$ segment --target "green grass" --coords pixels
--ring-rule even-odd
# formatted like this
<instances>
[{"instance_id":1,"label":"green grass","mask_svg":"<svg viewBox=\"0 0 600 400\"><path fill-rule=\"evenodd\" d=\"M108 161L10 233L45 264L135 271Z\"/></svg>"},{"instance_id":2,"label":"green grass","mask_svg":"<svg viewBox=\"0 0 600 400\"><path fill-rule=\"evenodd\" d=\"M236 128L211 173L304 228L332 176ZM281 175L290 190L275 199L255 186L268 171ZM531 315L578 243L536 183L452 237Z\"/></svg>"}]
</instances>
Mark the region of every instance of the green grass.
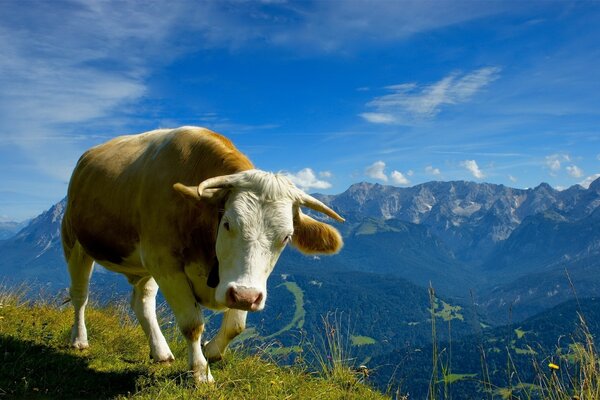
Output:
<instances>
[{"instance_id":1,"label":"green grass","mask_svg":"<svg viewBox=\"0 0 600 400\"><path fill-rule=\"evenodd\" d=\"M472 374L461 374L451 373L446 375L445 376L444 374L442 383L451 384L464 380L471 379L473 379L478 375L474 373Z\"/></svg>"},{"instance_id":2,"label":"green grass","mask_svg":"<svg viewBox=\"0 0 600 400\"><path fill-rule=\"evenodd\" d=\"M435 297L435 316L442 319L447 322L452 320L457 319L464 322L464 316L460 312L463 308L460 306L453 306Z\"/></svg>"},{"instance_id":3,"label":"green grass","mask_svg":"<svg viewBox=\"0 0 600 400\"><path fill-rule=\"evenodd\" d=\"M522 339L525 335L525 334L529 332L524 331L520 328L518 328L514 330L515 334L516 334L518 339Z\"/></svg>"},{"instance_id":4,"label":"green grass","mask_svg":"<svg viewBox=\"0 0 600 400\"><path fill-rule=\"evenodd\" d=\"M351 335L350 337L352 346L357 346L372 345L377 343L377 341L373 338L366 336L355 335Z\"/></svg>"},{"instance_id":5,"label":"green grass","mask_svg":"<svg viewBox=\"0 0 600 400\"><path fill-rule=\"evenodd\" d=\"M214 385L194 385L188 377L186 370L186 346L175 328L166 328L165 335L177 360L169 365L150 363L147 340L136 321L131 318L124 304L101 308L89 307L87 315L90 349L81 352L68 347L72 317L71 304L60 305L51 303L26 303L17 295L0 294L0 353L3 358L0 368L0 397L43 399L270 399L385 399L382 394L362 384L360 374L348 369L336 375L336 379L327 379L324 373L309 373L307 366L280 367L273 360L250 354L241 346L227 354L222 362L210 365L216 381Z\"/></svg>"}]
</instances>

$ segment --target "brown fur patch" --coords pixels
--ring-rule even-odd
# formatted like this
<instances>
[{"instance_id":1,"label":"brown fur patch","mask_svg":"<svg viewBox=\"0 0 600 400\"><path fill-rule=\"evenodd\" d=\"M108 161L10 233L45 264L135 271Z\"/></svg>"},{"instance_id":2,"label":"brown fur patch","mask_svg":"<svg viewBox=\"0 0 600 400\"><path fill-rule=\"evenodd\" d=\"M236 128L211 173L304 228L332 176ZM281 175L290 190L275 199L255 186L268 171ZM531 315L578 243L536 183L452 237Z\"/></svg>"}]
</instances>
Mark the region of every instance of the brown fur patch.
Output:
<instances>
[{"instance_id":1,"label":"brown fur patch","mask_svg":"<svg viewBox=\"0 0 600 400\"><path fill-rule=\"evenodd\" d=\"M302 252L306 254L334 254L340 251L343 245L343 241L340 234L337 229L327 224L318 221L299 212L294 219L294 232L292 244Z\"/></svg>"},{"instance_id":2,"label":"brown fur patch","mask_svg":"<svg viewBox=\"0 0 600 400\"><path fill-rule=\"evenodd\" d=\"M89 255L98 260L119 264L131 254L140 241L169 248L180 262L209 261L213 259L220 202L189 202L172 189L175 183L194 186L211 177L230 174L253 168L252 163L227 138L206 129L189 127L172 130L160 130L137 135L119 137L88 150L80 159L75 169L69 186L68 200L63 227L63 247L68 258L73 242L78 240Z\"/></svg>"},{"instance_id":3,"label":"brown fur patch","mask_svg":"<svg viewBox=\"0 0 600 400\"><path fill-rule=\"evenodd\" d=\"M180 329L184 337L190 341L196 342L194 341L198 341L202 334L204 329L204 325L198 325L181 327Z\"/></svg>"}]
</instances>

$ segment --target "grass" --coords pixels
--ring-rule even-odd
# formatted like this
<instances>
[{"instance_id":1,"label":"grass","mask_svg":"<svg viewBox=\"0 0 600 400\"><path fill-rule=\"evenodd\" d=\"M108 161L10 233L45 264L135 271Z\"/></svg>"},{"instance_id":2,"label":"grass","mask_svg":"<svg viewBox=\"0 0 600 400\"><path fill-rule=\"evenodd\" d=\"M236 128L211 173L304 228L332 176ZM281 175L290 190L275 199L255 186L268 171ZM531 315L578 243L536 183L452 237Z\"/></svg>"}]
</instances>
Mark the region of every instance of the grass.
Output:
<instances>
[{"instance_id":1,"label":"grass","mask_svg":"<svg viewBox=\"0 0 600 400\"><path fill-rule=\"evenodd\" d=\"M185 345L175 327L167 327L164 332L177 360L170 365L150 363L148 345L142 330L130 315L125 304L115 304L105 307L88 307L87 320L91 348L82 352L68 347L72 317L71 304L60 305L60 301L25 302L20 293L0 293L0 354L3 358L0 368L0 397L42 399L213 399L386 399L384 395L362 384L362 375L338 363L336 373L332 374L327 371L309 372L308 366L302 364L289 367L278 366L267 354L250 354L242 345L227 354L224 360L211 366L216 381L214 385L195 386L187 377Z\"/></svg>"},{"instance_id":2,"label":"grass","mask_svg":"<svg viewBox=\"0 0 600 400\"><path fill-rule=\"evenodd\" d=\"M570 346L564 354L559 350L555 358L536 365L538 384L545 400L600 399L600 359L592 336L583 317L580 314L580 340ZM554 368L550 368L550 363L554 364Z\"/></svg>"},{"instance_id":3,"label":"grass","mask_svg":"<svg viewBox=\"0 0 600 400\"><path fill-rule=\"evenodd\" d=\"M372 345L377 343L377 342L374 338L367 336L355 335L351 335L350 337L351 343L353 346L357 346Z\"/></svg>"}]
</instances>

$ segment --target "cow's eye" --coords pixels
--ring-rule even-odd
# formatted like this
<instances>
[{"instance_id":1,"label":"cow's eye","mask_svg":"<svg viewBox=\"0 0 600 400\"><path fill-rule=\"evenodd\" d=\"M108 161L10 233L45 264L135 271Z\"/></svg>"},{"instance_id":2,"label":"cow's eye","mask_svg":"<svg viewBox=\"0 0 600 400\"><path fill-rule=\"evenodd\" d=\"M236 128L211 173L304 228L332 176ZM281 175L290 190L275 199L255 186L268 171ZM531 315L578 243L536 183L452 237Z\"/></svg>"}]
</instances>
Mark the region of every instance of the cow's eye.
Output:
<instances>
[{"instance_id":1,"label":"cow's eye","mask_svg":"<svg viewBox=\"0 0 600 400\"><path fill-rule=\"evenodd\" d=\"M284 239L282 243L285 245L286 244L291 241L292 237L292 235L287 235Z\"/></svg>"},{"instance_id":2,"label":"cow's eye","mask_svg":"<svg viewBox=\"0 0 600 400\"><path fill-rule=\"evenodd\" d=\"M223 227L228 231L230 230L230 226L229 222L224 222Z\"/></svg>"}]
</instances>

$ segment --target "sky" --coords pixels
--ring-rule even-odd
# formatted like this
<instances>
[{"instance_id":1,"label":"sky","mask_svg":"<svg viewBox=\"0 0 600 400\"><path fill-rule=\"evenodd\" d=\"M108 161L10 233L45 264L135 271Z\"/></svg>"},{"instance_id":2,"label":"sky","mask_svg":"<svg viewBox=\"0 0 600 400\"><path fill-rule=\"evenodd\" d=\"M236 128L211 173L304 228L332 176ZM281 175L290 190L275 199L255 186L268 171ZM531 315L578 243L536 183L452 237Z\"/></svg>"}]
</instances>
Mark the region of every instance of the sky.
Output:
<instances>
[{"instance_id":1,"label":"sky","mask_svg":"<svg viewBox=\"0 0 600 400\"><path fill-rule=\"evenodd\" d=\"M600 2L564 1L299 1L34 1L0 0L0 219L21 220L35 216L65 196L70 175L82 151L116 136L185 125L205 126L230 138L260 169L286 173L307 192L341 193L354 183L364 181L406 187L433 180L471 180L527 189L546 182L561 190L575 184L589 185L600 171Z\"/></svg>"}]
</instances>

